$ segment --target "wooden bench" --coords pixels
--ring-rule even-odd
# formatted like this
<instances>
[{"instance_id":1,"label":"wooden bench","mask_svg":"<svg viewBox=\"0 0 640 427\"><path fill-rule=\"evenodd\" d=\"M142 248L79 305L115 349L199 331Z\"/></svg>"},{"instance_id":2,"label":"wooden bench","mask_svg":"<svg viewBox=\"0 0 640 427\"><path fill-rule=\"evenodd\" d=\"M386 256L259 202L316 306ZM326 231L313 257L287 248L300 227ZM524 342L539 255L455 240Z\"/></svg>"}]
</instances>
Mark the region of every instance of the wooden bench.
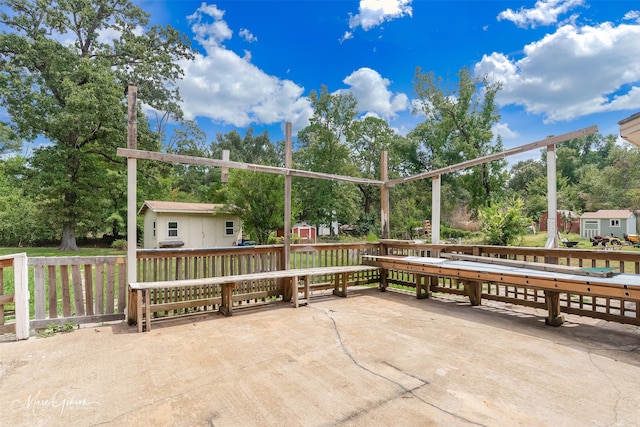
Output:
<instances>
[{"instance_id":1,"label":"wooden bench","mask_svg":"<svg viewBox=\"0 0 640 427\"><path fill-rule=\"evenodd\" d=\"M363 265L352 265L350 266L340 266L282 270L197 279L193 279L173 281L135 282L129 284L131 295L135 295L136 312L136 319L139 333L143 331L143 320L148 332L151 328L151 314L153 306L150 295L152 290L199 286L208 286L217 285L221 287L221 299L216 298L204 301L208 303L220 302L219 313L229 317L232 313L233 291L239 283L273 279L290 279L286 286L291 287L284 292L291 291L294 307L298 307L302 304L310 304L310 283L309 278L313 276L334 275L334 294L343 297L347 297L347 288L350 276L359 272L379 270L378 267ZM302 279L304 283L303 292L303 298L299 299L299 283ZM182 308L190 306L188 301L177 303ZM158 304L166 309L166 304ZM203 300L199 300L198 304L202 304ZM172 309L178 307L172 304Z\"/></svg>"}]
</instances>

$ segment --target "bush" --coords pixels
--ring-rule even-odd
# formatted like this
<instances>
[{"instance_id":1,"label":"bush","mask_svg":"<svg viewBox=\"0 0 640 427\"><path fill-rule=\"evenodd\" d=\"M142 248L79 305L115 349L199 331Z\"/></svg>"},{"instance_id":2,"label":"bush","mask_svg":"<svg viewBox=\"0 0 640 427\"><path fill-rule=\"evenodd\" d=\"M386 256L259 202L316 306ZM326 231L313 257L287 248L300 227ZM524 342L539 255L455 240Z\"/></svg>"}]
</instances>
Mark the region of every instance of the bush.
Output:
<instances>
[{"instance_id":1,"label":"bush","mask_svg":"<svg viewBox=\"0 0 640 427\"><path fill-rule=\"evenodd\" d=\"M491 245L499 245L504 246L512 244L516 242L520 236L526 233L526 226L531 223L523 214L524 202L519 197L502 202L497 202L479 210L479 216L482 222L482 230L485 235L485 243Z\"/></svg>"},{"instance_id":2,"label":"bush","mask_svg":"<svg viewBox=\"0 0 640 427\"><path fill-rule=\"evenodd\" d=\"M470 237L473 234L469 231L463 230L462 229L452 228L446 226L442 226L440 231L440 235L444 238L461 238L465 239Z\"/></svg>"},{"instance_id":3,"label":"bush","mask_svg":"<svg viewBox=\"0 0 640 427\"><path fill-rule=\"evenodd\" d=\"M128 244L127 240L123 239L117 239L119 240L114 240L111 244L111 248L122 251L126 251L128 248Z\"/></svg>"}]
</instances>

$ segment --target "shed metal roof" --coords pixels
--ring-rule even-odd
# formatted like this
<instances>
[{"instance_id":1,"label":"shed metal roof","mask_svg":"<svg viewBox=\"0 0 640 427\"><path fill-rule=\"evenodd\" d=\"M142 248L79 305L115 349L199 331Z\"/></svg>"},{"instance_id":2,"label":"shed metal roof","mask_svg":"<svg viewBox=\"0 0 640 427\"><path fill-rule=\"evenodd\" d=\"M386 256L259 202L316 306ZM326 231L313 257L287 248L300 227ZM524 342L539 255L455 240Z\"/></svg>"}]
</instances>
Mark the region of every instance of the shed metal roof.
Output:
<instances>
[{"instance_id":1,"label":"shed metal roof","mask_svg":"<svg viewBox=\"0 0 640 427\"><path fill-rule=\"evenodd\" d=\"M628 219L632 214L632 212L625 210L599 210L596 212L587 212L583 213L580 217L582 219Z\"/></svg>"},{"instance_id":2,"label":"shed metal roof","mask_svg":"<svg viewBox=\"0 0 640 427\"><path fill-rule=\"evenodd\" d=\"M144 214L148 209L154 212L179 213L208 213L212 214L223 207L223 204L192 203L165 201L145 201L139 211L138 214Z\"/></svg>"}]
</instances>

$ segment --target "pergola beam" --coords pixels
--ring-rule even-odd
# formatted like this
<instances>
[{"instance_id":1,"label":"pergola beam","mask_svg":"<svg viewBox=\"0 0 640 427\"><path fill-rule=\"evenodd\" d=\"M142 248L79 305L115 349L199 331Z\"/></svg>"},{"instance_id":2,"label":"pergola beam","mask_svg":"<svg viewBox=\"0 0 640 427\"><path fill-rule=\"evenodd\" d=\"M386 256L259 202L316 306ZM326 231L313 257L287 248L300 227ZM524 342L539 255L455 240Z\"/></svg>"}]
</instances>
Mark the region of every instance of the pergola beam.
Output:
<instances>
[{"instance_id":1,"label":"pergola beam","mask_svg":"<svg viewBox=\"0 0 640 427\"><path fill-rule=\"evenodd\" d=\"M141 150L136 150L121 148L117 148L117 155L131 159L141 159L158 161L168 163L198 165L235 169L239 169L258 172L272 173L276 174L319 179L334 181L368 185L382 186L386 183L381 180L376 180L323 173L286 168L222 160L191 156L161 153Z\"/></svg>"},{"instance_id":2,"label":"pergola beam","mask_svg":"<svg viewBox=\"0 0 640 427\"><path fill-rule=\"evenodd\" d=\"M536 149L563 142L576 138L596 133L598 130L597 126L590 126L590 127L556 136L551 136L546 139L527 144L497 153L483 156L467 161L435 170L426 172L412 176L394 179L387 182L387 186L393 186L398 184L422 179L429 178L479 165L485 163Z\"/></svg>"}]
</instances>

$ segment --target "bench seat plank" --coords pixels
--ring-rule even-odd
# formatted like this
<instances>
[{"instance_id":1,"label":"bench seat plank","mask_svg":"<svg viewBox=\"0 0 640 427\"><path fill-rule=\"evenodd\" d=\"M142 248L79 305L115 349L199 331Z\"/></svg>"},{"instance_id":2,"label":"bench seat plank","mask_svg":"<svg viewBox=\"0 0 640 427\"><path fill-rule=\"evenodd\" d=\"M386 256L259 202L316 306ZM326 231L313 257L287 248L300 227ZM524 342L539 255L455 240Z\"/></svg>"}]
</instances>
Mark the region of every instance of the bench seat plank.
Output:
<instances>
[{"instance_id":1,"label":"bench seat plank","mask_svg":"<svg viewBox=\"0 0 640 427\"><path fill-rule=\"evenodd\" d=\"M200 286L220 285L222 289L222 297L210 299L200 299L180 302L153 304L154 311L162 311L202 305L211 305L200 303L219 301L219 312L226 316L231 316L233 301L246 299L245 295L255 298L254 294L233 295L233 289L241 283L264 280L269 280L290 278L293 286L294 300L294 306L298 307L301 303L308 304L310 299L310 293L309 276L335 275L334 294L346 297L346 288L349 275L360 272L380 270L377 266L365 265L351 265L347 266L338 266L281 270L215 277L174 281L136 282L130 283L130 289L136 294L137 304L137 315L138 331L143 332L143 319L148 332L151 328L151 313L150 292L155 289L167 289ZM298 282L301 278L304 282L304 298L298 301ZM264 297L271 295L266 291Z\"/></svg>"},{"instance_id":2,"label":"bench seat plank","mask_svg":"<svg viewBox=\"0 0 640 427\"><path fill-rule=\"evenodd\" d=\"M367 265L355 265L351 266L344 266L322 267L298 269L282 270L215 277L196 279L189 279L176 281L136 282L130 283L131 289L135 290L144 289L173 288L191 286L214 285L273 279L288 278L307 276L312 276L359 272L366 271L378 270L378 267Z\"/></svg>"}]
</instances>

